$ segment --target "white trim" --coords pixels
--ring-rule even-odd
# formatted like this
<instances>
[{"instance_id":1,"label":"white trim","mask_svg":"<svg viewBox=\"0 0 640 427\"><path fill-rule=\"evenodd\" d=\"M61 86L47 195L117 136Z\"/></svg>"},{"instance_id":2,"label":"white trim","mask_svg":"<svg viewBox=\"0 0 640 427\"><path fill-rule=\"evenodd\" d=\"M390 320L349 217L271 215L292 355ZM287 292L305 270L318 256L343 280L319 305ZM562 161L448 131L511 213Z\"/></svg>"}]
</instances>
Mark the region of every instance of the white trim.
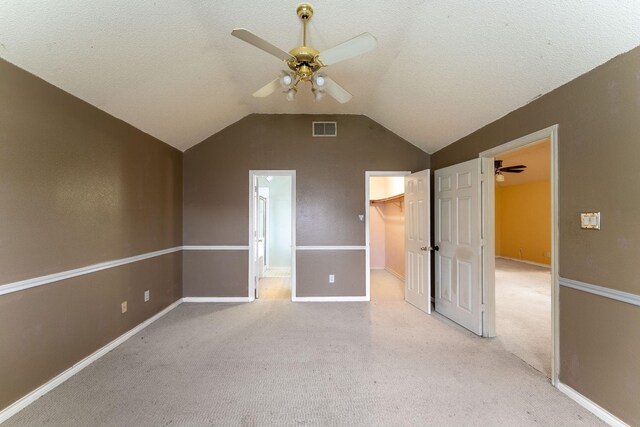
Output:
<instances>
[{"instance_id":1,"label":"white trim","mask_svg":"<svg viewBox=\"0 0 640 427\"><path fill-rule=\"evenodd\" d=\"M329 296L323 297L317 296L319 297L297 297L292 301L299 302L368 302L370 299L366 296Z\"/></svg>"},{"instance_id":2,"label":"white trim","mask_svg":"<svg viewBox=\"0 0 640 427\"><path fill-rule=\"evenodd\" d=\"M365 267L366 295L367 301L370 301L371 294L370 287L371 289L370 268L370 177L404 177L410 175L412 171L365 171L365 205L364 209L365 221Z\"/></svg>"},{"instance_id":3,"label":"white trim","mask_svg":"<svg viewBox=\"0 0 640 427\"><path fill-rule=\"evenodd\" d=\"M483 251L483 301L485 308L483 315L483 336L491 337L496 335L495 322L495 190L493 178L494 167L493 162L496 155L501 154L534 144L548 138L550 139L551 223L551 309L551 326L552 348L551 381L554 386L558 385L560 337L559 330L559 236L558 195L559 178L558 171L558 125L556 124L480 153L482 173L482 236L484 244Z\"/></svg>"},{"instance_id":4,"label":"white trim","mask_svg":"<svg viewBox=\"0 0 640 427\"><path fill-rule=\"evenodd\" d=\"M255 253L254 224L253 220L256 210L255 201L253 195L258 176L284 176L291 177L291 274L290 278L292 301L295 301L296 295L296 223L297 217L296 170L249 170L249 208L248 247L249 251L248 278L248 298L250 303L255 300L254 275L255 264L253 260L253 254Z\"/></svg>"},{"instance_id":5,"label":"white trim","mask_svg":"<svg viewBox=\"0 0 640 427\"><path fill-rule=\"evenodd\" d=\"M522 263L536 266L550 269L550 264L545 264L531 261L527 260L509 257L503 256L496 256L496 258L500 258L503 259Z\"/></svg>"},{"instance_id":6,"label":"white trim","mask_svg":"<svg viewBox=\"0 0 640 427\"><path fill-rule=\"evenodd\" d=\"M344 245L346 246L296 246L297 251L298 250L324 250L328 251L335 250L367 250L366 246L348 246Z\"/></svg>"},{"instance_id":7,"label":"white trim","mask_svg":"<svg viewBox=\"0 0 640 427\"><path fill-rule=\"evenodd\" d=\"M44 395L63 383L74 375L123 343L137 333L175 308L183 302L181 298L153 316L149 318L117 338L75 364L46 383L37 388L21 398L0 412L0 424L8 419Z\"/></svg>"},{"instance_id":8,"label":"white trim","mask_svg":"<svg viewBox=\"0 0 640 427\"><path fill-rule=\"evenodd\" d=\"M615 427L629 427L629 425L594 402L567 385L561 382L558 382L557 388L563 393L570 398L608 424Z\"/></svg>"},{"instance_id":9,"label":"white trim","mask_svg":"<svg viewBox=\"0 0 640 427\"><path fill-rule=\"evenodd\" d=\"M220 250L249 250L249 246L245 245L186 245L181 247L183 248L181 249L188 250L213 251Z\"/></svg>"},{"instance_id":10,"label":"white trim","mask_svg":"<svg viewBox=\"0 0 640 427\"><path fill-rule=\"evenodd\" d=\"M553 133L557 136L558 125L556 124L524 136L501 145L484 151L479 153L479 157L494 157L498 154L503 154L510 151L518 149L529 144L543 140L547 138L551 138Z\"/></svg>"},{"instance_id":11,"label":"white trim","mask_svg":"<svg viewBox=\"0 0 640 427\"><path fill-rule=\"evenodd\" d=\"M179 251L183 248L179 246L125 258L95 264L75 269L38 277L34 278L6 284L0 286L0 295L7 294L24 290L79 276L88 274L107 269L128 264L147 259Z\"/></svg>"},{"instance_id":12,"label":"white trim","mask_svg":"<svg viewBox=\"0 0 640 427\"><path fill-rule=\"evenodd\" d=\"M405 277L402 276L396 272L390 269L385 267L384 270L395 277L403 282L405 282ZM430 275L430 272L429 273Z\"/></svg>"},{"instance_id":13,"label":"white trim","mask_svg":"<svg viewBox=\"0 0 640 427\"><path fill-rule=\"evenodd\" d=\"M188 303L216 303L220 302L227 303L233 303L250 302L249 297L183 297L183 302Z\"/></svg>"},{"instance_id":14,"label":"white trim","mask_svg":"<svg viewBox=\"0 0 640 427\"><path fill-rule=\"evenodd\" d=\"M563 286L604 297L637 306L640 306L640 295L617 290L570 279L560 278L559 282L561 286Z\"/></svg>"}]
</instances>

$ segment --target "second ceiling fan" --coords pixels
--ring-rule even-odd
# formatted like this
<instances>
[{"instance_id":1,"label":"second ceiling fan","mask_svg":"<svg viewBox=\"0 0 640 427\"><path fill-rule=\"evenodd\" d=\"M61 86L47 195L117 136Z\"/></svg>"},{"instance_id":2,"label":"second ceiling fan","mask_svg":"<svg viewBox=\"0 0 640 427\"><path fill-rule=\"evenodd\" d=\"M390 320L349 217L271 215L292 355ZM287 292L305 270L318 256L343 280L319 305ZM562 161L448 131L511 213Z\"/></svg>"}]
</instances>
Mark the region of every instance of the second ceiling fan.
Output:
<instances>
[{"instance_id":1,"label":"second ceiling fan","mask_svg":"<svg viewBox=\"0 0 640 427\"><path fill-rule=\"evenodd\" d=\"M286 52L244 28L234 29L231 34L240 39L284 61L290 70L280 72L280 76L255 92L252 96L259 97L266 97L280 88L284 88L288 100L294 100L298 89L298 84L302 82L310 82L315 101L321 99L327 93L341 103L346 103L352 98L351 94L325 74L319 71L324 67L355 57L372 50L376 47L377 41L374 36L366 32L327 50L321 52L307 45L307 24L313 14L313 7L308 4L300 4L297 8L297 14L303 23L303 45Z\"/></svg>"},{"instance_id":2,"label":"second ceiling fan","mask_svg":"<svg viewBox=\"0 0 640 427\"><path fill-rule=\"evenodd\" d=\"M495 160L494 162L496 181L500 182L504 182L504 177L503 173L521 173L526 169L526 165L502 166L504 160Z\"/></svg>"}]
</instances>

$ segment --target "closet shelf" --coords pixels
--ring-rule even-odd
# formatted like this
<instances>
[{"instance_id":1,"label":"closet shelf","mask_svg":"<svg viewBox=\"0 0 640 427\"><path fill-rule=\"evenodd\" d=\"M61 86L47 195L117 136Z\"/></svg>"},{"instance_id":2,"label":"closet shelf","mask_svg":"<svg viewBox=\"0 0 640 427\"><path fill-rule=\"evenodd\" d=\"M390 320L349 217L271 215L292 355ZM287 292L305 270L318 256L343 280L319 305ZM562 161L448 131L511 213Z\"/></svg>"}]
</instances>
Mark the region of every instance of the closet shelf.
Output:
<instances>
[{"instance_id":1,"label":"closet shelf","mask_svg":"<svg viewBox=\"0 0 640 427\"><path fill-rule=\"evenodd\" d=\"M398 195L380 199L372 200L370 200L370 204L375 204L386 203L391 202L396 204L401 208L402 208L402 204L404 200L404 194L400 194Z\"/></svg>"}]
</instances>

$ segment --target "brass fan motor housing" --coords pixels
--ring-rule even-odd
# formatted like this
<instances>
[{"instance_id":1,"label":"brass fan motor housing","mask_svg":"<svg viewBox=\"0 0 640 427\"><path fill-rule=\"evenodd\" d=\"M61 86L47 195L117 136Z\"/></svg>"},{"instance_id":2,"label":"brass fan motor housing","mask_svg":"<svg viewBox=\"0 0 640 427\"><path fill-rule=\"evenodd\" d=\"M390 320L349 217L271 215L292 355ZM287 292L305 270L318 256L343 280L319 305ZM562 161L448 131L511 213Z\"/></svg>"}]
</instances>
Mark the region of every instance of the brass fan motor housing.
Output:
<instances>
[{"instance_id":1,"label":"brass fan motor housing","mask_svg":"<svg viewBox=\"0 0 640 427\"><path fill-rule=\"evenodd\" d=\"M303 45L292 49L289 53L294 57L287 62L288 67L295 72L299 81L310 81L315 72L324 66L318 59L319 51L306 45L306 25L313 15L313 9L311 5L303 3L297 7L296 11L298 16L303 22Z\"/></svg>"},{"instance_id":2,"label":"brass fan motor housing","mask_svg":"<svg viewBox=\"0 0 640 427\"><path fill-rule=\"evenodd\" d=\"M316 49L306 46L301 46L293 49L289 52L294 58L286 62L289 68L296 73L300 80L307 81L310 79L313 74L323 66L317 59L319 53Z\"/></svg>"}]
</instances>

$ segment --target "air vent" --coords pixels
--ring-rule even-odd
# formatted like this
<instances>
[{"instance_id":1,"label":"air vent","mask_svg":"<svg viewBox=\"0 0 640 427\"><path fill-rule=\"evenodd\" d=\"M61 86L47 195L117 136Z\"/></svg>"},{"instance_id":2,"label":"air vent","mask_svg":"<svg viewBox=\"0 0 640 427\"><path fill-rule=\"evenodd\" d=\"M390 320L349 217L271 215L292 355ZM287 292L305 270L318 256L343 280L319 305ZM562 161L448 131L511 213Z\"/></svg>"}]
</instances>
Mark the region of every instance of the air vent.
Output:
<instances>
[{"instance_id":1,"label":"air vent","mask_svg":"<svg viewBox=\"0 0 640 427\"><path fill-rule=\"evenodd\" d=\"M337 122L313 122L312 132L314 137L337 137Z\"/></svg>"}]
</instances>

